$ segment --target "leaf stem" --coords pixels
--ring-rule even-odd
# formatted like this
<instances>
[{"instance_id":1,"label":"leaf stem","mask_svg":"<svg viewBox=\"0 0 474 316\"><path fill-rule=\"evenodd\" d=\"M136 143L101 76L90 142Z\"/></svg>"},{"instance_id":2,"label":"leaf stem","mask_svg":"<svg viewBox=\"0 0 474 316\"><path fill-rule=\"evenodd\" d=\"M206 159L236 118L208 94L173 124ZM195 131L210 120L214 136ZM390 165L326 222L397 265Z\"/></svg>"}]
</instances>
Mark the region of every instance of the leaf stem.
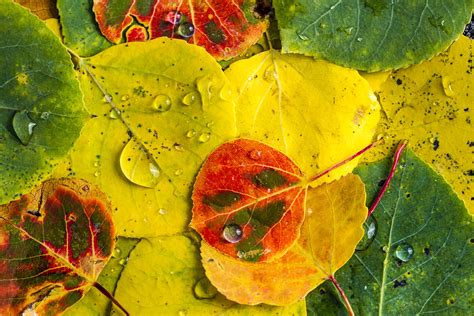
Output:
<instances>
[{"instance_id":1,"label":"leaf stem","mask_svg":"<svg viewBox=\"0 0 474 316\"><path fill-rule=\"evenodd\" d=\"M407 140L402 140L398 145L394 156L393 161L390 172L387 178L384 183L383 187L378 192L377 196L369 209L368 213L368 217L370 217L380 202L388 187L395 173L398 164L402 153L406 146L407 146L408 142Z\"/></svg>"},{"instance_id":2,"label":"leaf stem","mask_svg":"<svg viewBox=\"0 0 474 316\"><path fill-rule=\"evenodd\" d=\"M370 144L356 153L330 167L324 171L310 178L309 182L312 182L322 177L337 168L351 161L364 153L373 147L380 143L380 141L376 141L376 142Z\"/></svg>"},{"instance_id":3,"label":"leaf stem","mask_svg":"<svg viewBox=\"0 0 474 316\"><path fill-rule=\"evenodd\" d=\"M346 308L350 316L354 316L355 315L351 305L344 291L338 282L332 274L330 277L329 275L329 279L334 285L338 291L344 302Z\"/></svg>"},{"instance_id":4,"label":"leaf stem","mask_svg":"<svg viewBox=\"0 0 474 316\"><path fill-rule=\"evenodd\" d=\"M93 286L98 290L105 296L109 299L119 308L128 316L130 315L126 309L119 303L111 293L100 284L96 282L94 282Z\"/></svg>"}]
</instances>

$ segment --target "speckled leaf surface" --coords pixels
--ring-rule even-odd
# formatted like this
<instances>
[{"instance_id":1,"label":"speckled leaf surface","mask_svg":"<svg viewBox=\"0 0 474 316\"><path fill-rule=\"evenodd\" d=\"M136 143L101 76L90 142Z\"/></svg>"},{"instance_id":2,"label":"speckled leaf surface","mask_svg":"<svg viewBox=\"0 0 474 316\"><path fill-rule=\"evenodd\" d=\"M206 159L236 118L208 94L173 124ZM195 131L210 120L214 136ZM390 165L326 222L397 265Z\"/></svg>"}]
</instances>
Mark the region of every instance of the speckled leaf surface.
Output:
<instances>
[{"instance_id":1,"label":"speckled leaf surface","mask_svg":"<svg viewBox=\"0 0 474 316\"><path fill-rule=\"evenodd\" d=\"M1 0L0 6L0 59L0 203L5 203L30 190L48 177L57 161L65 156L79 135L85 116L79 84L75 77L70 57L55 35L47 27L44 23L13 1ZM10 31L13 26L16 32Z\"/></svg>"},{"instance_id":2,"label":"speckled leaf surface","mask_svg":"<svg viewBox=\"0 0 474 316\"><path fill-rule=\"evenodd\" d=\"M283 52L299 53L323 58L340 65L366 71L376 71L402 68L428 59L447 48L449 44L461 34L465 24L471 19L472 0L423 1L402 0L398 1L372 0L324 0L320 1L310 0L278 0L273 2L281 35Z\"/></svg>"},{"instance_id":3,"label":"speckled leaf surface","mask_svg":"<svg viewBox=\"0 0 474 316\"><path fill-rule=\"evenodd\" d=\"M80 299L95 281L110 257L115 243L115 232L110 213L110 205L105 195L94 186L82 180L66 179L46 181L29 194L23 195L20 199L0 207L0 283L0 314L20 314L29 310L39 314L51 315L59 313Z\"/></svg>"},{"instance_id":4,"label":"speckled leaf surface","mask_svg":"<svg viewBox=\"0 0 474 316\"><path fill-rule=\"evenodd\" d=\"M240 136L262 141L292 157L304 173L315 174L350 156L370 143L379 119L379 105L367 82L355 71L337 66L321 60L316 60L298 55L281 54L275 51L269 51L232 64L225 72L228 78L238 88L236 103L237 125ZM329 182L351 171L358 164L356 159L320 179Z\"/></svg>"},{"instance_id":5,"label":"speckled leaf surface","mask_svg":"<svg viewBox=\"0 0 474 316\"><path fill-rule=\"evenodd\" d=\"M93 0L57 0L57 6L60 16L61 27L65 45L79 55L86 57L94 55L104 50L112 45L101 33L92 12Z\"/></svg>"},{"instance_id":6,"label":"speckled leaf surface","mask_svg":"<svg viewBox=\"0 0 474 316\"><path fill-rule=\"evenodd\" d=\"M306 187L301 184L303 178L300 170L289 158L280 152L262 143L246 139L239 139L221 145L207 158L196 179L192 195L193 205L193 214L191 225L203 238L209 244L227 255L244 260L256 262L270 261L274 258L282 256L298 240L300 228L304 218Z\"/></svg>"},{"instance_id":7,"label":"speckled leaf surface","mask_svg":"<svg viewBox=\"0 0 474 316\"><path fill-rule=\"evenodd\" d=\"M220 253L203 241L201 248L202 262L209 280L228 298L241 304L248 304L252 305L262 303L282 306L294 303L304 298L306 294L331 276L351 258L357 244L363 235L362 224L365 220L367 215L364 186L358 177L351 174L329 184L325 184L308 190L307 199L306 217L301 230L301 235L296 244L281 257L269 262L259 263L250 263L235 259Z\"/></svg>"},{"instance_id":8,"label":"speckled leaf surface","mask_svg":"<svg viewBox=\"0 0 474 316\"><path fill-rule=\"evenodd\" d=\"M384 84L382 84L378 93L382 108L385 114L382 119L377 134L384 138L386 146L378 146L365 157L370 161L374 161L387 155L400 139L409 139L413 150L448 181L466 205L472 214L474 214L474 121L473 72L474 67L473 60L474 50L472 41L465 37L461 37L445 52L431 60L404 70L394 72Z\"/></svg>"},{"instance_id":9,"label":"speckled leaf surface","mask_svg":"<svg viewBox=\"0 0 474 316\"><path fill-rule=\"evenodd\" d=\"M209 282L205 276L199 257L199 245L194 238L182 236L161 237L141 241L132 253L119 281L115 297L125 306L131 315L181 315L198 316L206 314L229 315L301 315L305 315L305 306L304 301L285 307L277 307L265 305L251 306L239 305L224 298ZM111 315L123 315L118 309L114 309Z\"/></svg>"},{"instance_id":10,"label":"speckled leaf surface","mask_svg":"<svg viewBox=\"0 0 474 316\"><path fill-rule=\"evenodd\" d=\"M443 179L432 169L409 150L403 156L394 178L380 204L372 215L377 223L376 229L371 232L372 241L369 247L363 246L361 251L357 251L352 259L336 275L350 300L356 314L399 315L401 310L406 314L431 314L464 315L472 314L473 287L472 283L474 278L472 263L474 259L473 244L473 222L462 202ZM379 162L361 166L356 169L366 185L368 204L374 198L390 169L391 161L385 160ZM321 314L325 315L343 313L343 307L335 302L334 291L329 285L315 290L308 298L309 315Z\"/></svg>"},{"instance_id":11,"label":"speckled leaf surface","mask_svg":"<svg viewBox=\"0 0 474 316\"><path fill-rule=\"evenodd\" d=\"M233 104L233 90L216 61L201 48L175 39L163 38L146 42L136 42L114 46L91 58L81 60L82 73L80 78L88 110L95 116L85 125L84 132L71 152L72 170L76 175L99 185L110 197L115 207L114 218L118 233L130 237L156 236L174 234L185 230L190 220L190 198L192 183L202 163L210 152L220 144L235 136L235 118ZM182 63L183 57L190 62Z\"/></svg>"},{"instance_id":12,"label":"speckled leaf surface","mask_svg":"<svg viewBox=\"0 0 474 316\"><path fill-rule=\"evenodd\" d=\"M125 41L142 41L163 36L184 39L192 43L206 48L209 53L220 60L237 56L242 53L259 39L267 27L267 21L255 12L256 0L245 0L225 1L215 0L203 1L199 0L181 1L164 0L142 1L94 0L94 10L99 27L107 39L114 43L119 43Z\"/></svg>"}]
</instances>

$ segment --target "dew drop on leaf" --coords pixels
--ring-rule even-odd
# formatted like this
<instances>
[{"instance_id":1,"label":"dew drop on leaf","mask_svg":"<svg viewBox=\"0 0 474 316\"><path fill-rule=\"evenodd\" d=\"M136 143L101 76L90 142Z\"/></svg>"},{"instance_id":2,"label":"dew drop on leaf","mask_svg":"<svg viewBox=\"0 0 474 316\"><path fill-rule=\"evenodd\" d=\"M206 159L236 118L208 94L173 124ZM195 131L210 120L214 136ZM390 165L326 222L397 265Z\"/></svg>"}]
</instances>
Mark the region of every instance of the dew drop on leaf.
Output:
<instances>
[{"instance_id":1,"label":"dew drop on leaf","mask_svg":"<svg viewBox=\"0 0 474 316\"><path fill-rule=\"evenodd\" d=\"M250 159L257 161L261 159L262 157L262 152L259 150L255 149L255 150L250 151L248 155Z\"/></svg>"},{"instance_id":2,"label":"dew drop on leaf","mask_svg":"<svg viewBox=\"0 0 474 316\"><path fill-rule=\"evenodd\" d=\"M160 176L161 172L159 167L155 162L145 151L139 143L133 138L132 138L123 149L120 158L120 166L123 173L128 180L137 185L150 188L154 188L160 180Z\"/></svg>"},{"instance_id":3,"label":"dew drop on leaf","mask_svg":"<svg viewBox=\"0 0 474 316\"><path fill-rule=\"evenodd\" d=\"M449 97L453 97L455 94L455 92L453 91L451 83L452 83L450 78L446 76L443 76L442 79L442 84L445 94Z\"/></svg>"},{"instance_id":4,"label":"dew drop on leaf","mask_svg":"<svg viewBox=\"0 0 474 316\"><path fill-rule=\"evenodd\" d=\"M41 119L45 120L49 119L51 113L46 111L47 112L43 112L40 117Z\"/></svg>"},{"instance_id":5,"label":"dew drop on leaf","mask_svg":"<svg viewBox=\"0 0 474 316\"><path fill-rule=\"evenodd\" d=\"M270 82L272 81L276 78L276 74L275 69L273 65L271 65L266 68L266 69L263 76L264 80L268 81L266 82Z\"/></svg>"},{"instance_id":6,"label":"dew drop on leaf","mask_svg":"<svg viewBox=\"0 0 474 316\"><path fill-rule=\"evenodd\" d=\"M127 93L125 96L124 94L121 98L121 101L125 101L129 100L129 96Z\"/></svg>"},{"instance_id":7,"label":"dew drop on leaf","mask_svg":"<svg viewBox=\"0 0 474 316\"><path fill-rule=\"evenodd\" d=\"M217 290L210 282L206 277L204 277L197 281L197 282L194 286L193 290L196 297L196 298L201 299L208 299L212 298L216 296L218 291Z\"/></svg>"},{"instance_id":8,"label":"dew drop on leaf","mask_svg":"<svg viewBox=\"0 0 474 316\"><path fill-rule=\"evenodd\" d=\"M177 169L174 174L177 176L179 176L183 174L183 170L181 169Z\"/></svg>"},{"instance_id":9,"label":"dew drop on leaf","mask_svg":"<svg viewBox=\"0 0 474 316\"><path fill-rule=\"evenodd\" d=\"M195 32L194 26L192 23L188 22L184 22L179 25L176 32L177 32L177 34L184 38L188 38L194 35L194 30Z\"/></svg>"},{"instance_id":10,"label":"dew drop on leaf","mask_svg":"<svg viewBox=\"0 0 474 316\"><path fill-rule=\"evenodd\" d=\"M232 243L236 243L240 241L242 239L243 235L243 231L241 227L239 225L235 224L229 224L224 227L222 236L227 242Z\"/></svg>"},{"instance_id":11,"label":"dew drop on leaf","mask_svg":"<svg viewBox=\"0 0 474 316\"><path fill-rule=\"evenodd\" d=\"M198 101L199 97L199 95L195 92L190 92L183 97L182 101L183 105L188 106L190 106L194 104Z\"/></svg>"},{"instance_id":12,"label":"dew drop on leaf","mask_svg":"<svg viewBox=\"0 0 474 316\"><path fill-rule=\"evenodd\" d=\"M227 82L222 88L219 95L222 100L227 101L231 100L232 98L232 90L229 84Z\"/></svg>"},{"instance_id":13,"label":"dew drop on leaf","mask_svg":"<svg viewBox=\"0 0 474 316\"><path fill-rule=\"evenodd\" d=\"M165 215L167 212L165 209L161 208L158 210L158 213L161 215Z\"/></svg>"},{"instance_id":14,"label":"dew drop on leaf","mask_svg":"<svg viewBox=\"0 0 474 316\"><path fill-rule=\"evenodd\" d=\"M198 137L199 142L204 143L208 142L211 136L210 133L205 132L207 133L202 133L199 137L199 139Z\"/></svg>"},{"instance_id":15,"label":"dew drop on leaf","mask_svg":"<svg viewBox=\"0 0 474 316\"><path fill-rule=\"evenodd\" d=\"M119 116L120 115L118 110L112 109L109 113L109 117L112 119L117 119Z\"/></svg>"},{"instance_id":16,"label":"dew drop on leaf","mask_svg":"<svg viewBox=\"0 0 474 316\"><path fill-rule=\"evenodd\" d=\"M299 38L304 41L310 40L309 39L309 37L308 36L304 34L304 30L303 32L299 31L296 33L298 37Z\"/></svg>"},{"instance_id":17,"label":"dew drop on leaf","mask_svg":"<svg viewBox=\"0 0 474 316\"><path fill-rule=\"evenodd\" d=\"M186 136L187 138L191 138L196 135L196 131L192 129L188 131L187 130Z\"/></svg>"},{"instance_id":18,"label":"dew drop on leaf","mask_svg":"<svg viewBox=\"0 0 474 316\"><path fill-rule=\"evenodd\" d=\"M368 217L363 227L365 231L364 235L362 239L359 243L356 248L356 251L363 251L368 249L374 240L375 237L377 233L377 230L378 226L375 217L371 216L369 217Z\"/></svg>"},{"instance_id":19,"label":"dew drop on leaf","mask_svg":"<svg viewBox=\"0 0 474 316\"><path fill-rule=\"evenodd\" d=\"M182 19L182 14L178 11L171 11L166 15L165 20L166 21L175 25L180 23Z\"/></svg>"},{"instance_id":20,"label":"dew drop on leaf","mask_svg":"<svg viewBox=\"0 0 474 316\"><path fill-rule=\"evenodd\" d=\"M406 243L401 243L403 244L398 245L395 251L395 256L399 259L404 262L407 262L413 257L414 251L411 245L410 245Z\"/></svg>"},{"instance_id":21,"label":"dew drop on leaf","mask_svg":"<svg viewBox=\"0 0 474 316\"><path fill-rule=\"evenodd\" d=\"M36 123L32 121L28 114L29 113L25 110L15 113L12 124L15 132L20 141L25 145L27 145L33 133L33 130L36 125Z\"/></svg>"},{"instance_id":22,"label":"dew drop on leaf","mask_svg":"<svg viewBox=\"0 0 474 316\"><path fill-rule=\"evenodd\" d=\"M172 103L172 102L169 96L162 94L158 95L157 95L154 100L152 105L155 110L159 112L166 112L170 110Z\"/></svg>"}]
</instances>

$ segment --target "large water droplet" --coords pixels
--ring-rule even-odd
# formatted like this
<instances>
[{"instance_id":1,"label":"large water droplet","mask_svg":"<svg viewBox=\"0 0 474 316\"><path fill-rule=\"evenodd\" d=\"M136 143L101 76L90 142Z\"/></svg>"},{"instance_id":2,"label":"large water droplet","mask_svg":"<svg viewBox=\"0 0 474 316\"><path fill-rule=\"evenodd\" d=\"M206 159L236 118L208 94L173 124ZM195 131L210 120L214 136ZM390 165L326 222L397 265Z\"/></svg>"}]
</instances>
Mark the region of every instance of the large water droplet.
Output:
<instances>
[{"instance_id":1,"label":"large water droplet","mask_svg":"<svg viewBox=\"0 0 474 316\"><path fill-rule=\"evenodd\" d=\"M15 113L12 123L14 131L21 142L25 145L27 145L31 138L33 133L33 129L35 128L36 124L29 116L27 111L25 110Z\"/></svg>"},{"instance_id":2,"label":"large water droplet","mask_svg":"<svg viewBox=\"0 0 474 316\"><path fill-rule=\"evenodd\" d=\"M195 31L193 23L185 22L179 25L176 32L179 35L184 38L190 38L188 37L194 36L193 35Z\"/></svg>"},{"instance_id":3,"label":"large water droplet","mask_svg":"<svg viewBox=\"0 0 474 316\"><path fill-rule=\"evenodd\" d=\"M208 299L212 298L216 296L218 292L217 290L206 277L204 277L197 281L197 282L194 286L193 290L196 297L196 298L201 299Z\"/></svg>"},{"instance_id":4,"label":"large water droplet","mask_svg":"<svg viewBox=\"0 0 474 316\"><path fill-rule=\"evenodd\" d=\"M198 102L200 98L199 94L195 92L190 92L183 97L182 102L185 106L190 106Z\"/></svg>"},{"instance_id":5,"label":"large water droplet","mask_svg":"<svg viewBox=\"0 0 474 316\"><path fill-rule=\"evenodd\" d=\"M452 97L456 94L455 93L452 88L452 83L451 79L447 76L443 76L442 79L442 85L445 93L447 97Z\"/></svg>"},{"instance_id":6,"label":"large water droplet","mask_svg":"<svg viewBox=\"0 0 474 316\"><path fill-rule=\"evenodd\" d=\"M152 105L155 110L160 112L164 112L169 111L172 105L172 102L169 96L162 94L158 95L157 95L154 100Z\"/></svg>"},{"instance_id":7,"label":"large water droplet","mask_svg":"<svg viewBox=\"0 0 474 316\"><path fill-rule=\"evenodd\" d=\"M372 243L373 242L377 232L377 222L375 218L376 217L370 216L366 221L363 226L365 231L364 235L362 239L359 243L356 248L357 251L363 251L369 248Z\"/></svg>"},{"instance_id":8,"label":"large water droplet","mask_svg":"<svg viewBox=\"0 0 474 316\"><path fill-rule=\"evenodd\" d=\"M239 225L235 224L227 224L229 225L225 225L222 235L225 240L230 243L236 243L240 241L242 239L243 235L243 231L241 227Z\"/></svg>"},{"instance_id":9,"label":"large water droplet","mask_svg":"<svg viewBox=\"0 0 474 316\"><path fill-rule=\"evenodd\" d=\"M141 144L139 144L133 137L123 149L120 158L120 166L123 173L131 182L140 186L151 188L155 188L160 179L160 168L150 156L146 153Z\"/></svg>"},{"instance_id":10,"label":"large water droplet","mask_svg":"<svg viewBox=\"0 0 474 316\"><path fill-rule=\"evenodd\" d=\"M399 259L404 262L407 262L413 257L414 251L411 245L410 245L406 243L401 243L403 244L398 245L395 251L395 256Z\"/></svg>"},{"instance_id":11,"label":"large water droplet","mask_svg":"<svg viewBox=\"0 0 474 316\"><path fill-rule=\"evenodd\" d=\"M276 74L275 69L273 65L271 65L266 68L266 69L263 76L264 80L270 82L276 79Z\"/></svg>"},{"instance_id":12,"label":"large water droplet","mask_svg":"<svg viewBox=\"0 0 474 316\"><path fill-rule=\"evenodd\" d=\"M206 132L207 133L202 133L199 137L199 139L198 137L199 142L203 143L208 142L211 136L211 134Z\"/></svg>"},{"instance_id":13,"label":"large water droplet","mask_svg":"<svg viewBox=\"0 0 474 316\"><path fill-rule=\"evenodd\" d=\"M109 116L111 119L115 119L119 118L120 114L118 110L114 109L113 109L109 112Z\"/></svg>"}]
</instances>

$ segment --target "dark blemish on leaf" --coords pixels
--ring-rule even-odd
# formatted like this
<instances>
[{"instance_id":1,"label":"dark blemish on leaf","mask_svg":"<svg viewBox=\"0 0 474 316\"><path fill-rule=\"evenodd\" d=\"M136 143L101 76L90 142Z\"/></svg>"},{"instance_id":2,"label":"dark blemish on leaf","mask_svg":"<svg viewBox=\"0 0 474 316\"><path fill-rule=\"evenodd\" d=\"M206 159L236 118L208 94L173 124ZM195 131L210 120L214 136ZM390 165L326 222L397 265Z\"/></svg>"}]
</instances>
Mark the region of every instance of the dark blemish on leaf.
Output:
<instances>
[{"instance_id":1,"label":"dark blemish on leaf","mask_svg":"<svg viewBox=\"0 0 474 316\"><path fill-rule=\"evenodd\" d=\"M386 179L382 179L384 180L380 180L378 184L379 187L382 187L385 183Z\"/></svg>"},{"instance_id":2,"label":"dark blemish on leaf","mask_svg":"<svg viewBox=\"0 0 474 316\"><path fill-rule=\"evenodd\" d=\"M424 248L424 254L428 256L430 255L430 249L428 248Z\"/></svg>"},{"instance_id":3,"label":"dark blemish on leaf","mask_svg":"<svg viewBox=\"0 0 474 316\"><path fill-rule=\"evenodd\" d=\"M326 294L326 290L323 288L321 288L319 292L320 292L321 295L325 295Z\"/></svg>"},{"instance_id":4,"label":"dark blemish on leaf","mask_svg":"<svg viewBox=\"0 0 474 316\"><path fill-rule=\"evenodd\" d=\"M395 288L402 287L406 286L407 284L406 280L400 280L402 281L395 280L393 287Z\"/></svg>"},{"instance_id":5,"label":"dark blemish on leaf","mask_svg":"<svg viewBox=\"0 0 474 316\"><path fill-rule=\"evenodd\" d=\"M474 238L472 238L468 241L472 244L474 244Z\"/></svg>"},{"instance_id":6,"label":"dark blemish on leaf","mask_svg":"<svg viewBox=\"0 0 474 316\"><path fill-rule=\"evenodd\" d=\"M241 199L241 195L237 193L230 191L224 191L216 194L212 196L204 196L203 200L203 204L210 206L212 208L217 211L221 211L224 207L229 206L230 206Z\"/></svg>"},{"instance_id":7,"label":"dark blemish on leaf","mask_svg":"<svg viewBox=\"0 0 474 316\"><path fill-rule=\"evenodd\" d=\"M252 182L258 186L264 187L269 189L273 189L277 187L281 186L287 183L287 181L285 177L283 177L280 173L273 169L264 169L264 170L252 177Z\"/></svg>"},{"instance_id":8,"label":"dark blemish on leaf","mask_svg":"<svg viewBox=\"0 0 474 316\"><path fill-rule=\"evenodd\" d=\"M133 133L129 130L127 130L127 133L130 138L133 137Z\"/></svg>"},{"instance_id":9,"label":"dark blemish on leaf","mask_svg":"<svg viewBox=\"0 0 474 316\"><path fill-rule=\"evenodd\" d=\"M436 151L439 147L439 140L437 139L436 138L433 142L433 150L434 150Z\"/></svg>"},{"instance_id":10,"label":"dark blemish on leaf","mask_svg":"<svg viewBox=\"0 0 474 316\"><path fill-rule=\"evenodd\" d=\"M472 170L467 170L464 174L467 176L474 176L474 169L470 169Z\"/></svg>"},{"instance_id":11,"label":"dark blemish on leaf","mask_svg":"<svg viewBox=\"0 0 474 316\"><path fill-rule=\"evenodd\" d=\"M41 213L38 211L36 211L28 210L27 213L34 216L39 217L41 216Z\"/></svg>"},{"instance_id":12,"label":"dark blemish on leaf","mask_svg":"<svg viewBox=\"0 0 474 316\"><path fill-rule=\"evenodd\" d=\"M211 21L206 24L205 23L204 29L206 34L212 42L216 44L220 44L224 42L226 39L226 37L223 31L214 21Z\"/></svg>"},{"instance_id":13,"label":"dark blemish on leaf","mask_svg":"<svg viewBox=\"0 0 474 316\"><path fill-rule=\"evenodd\" d=\"M397 79L396 81L397 85L401 85L402 84L402 80L401 79Z\"/></svg>"},{"instance_id":14,"label":"dark blemish on leaf","mask_svg":"<svg viewBox=\"0 0 474 316\"><path fill-rule=\"evenodd\" d=\"M272 5L270 0L257 0L253 11L254 11L256 18L264 18L270 14L272 10Z\"/></svg>"}]
</instances>

